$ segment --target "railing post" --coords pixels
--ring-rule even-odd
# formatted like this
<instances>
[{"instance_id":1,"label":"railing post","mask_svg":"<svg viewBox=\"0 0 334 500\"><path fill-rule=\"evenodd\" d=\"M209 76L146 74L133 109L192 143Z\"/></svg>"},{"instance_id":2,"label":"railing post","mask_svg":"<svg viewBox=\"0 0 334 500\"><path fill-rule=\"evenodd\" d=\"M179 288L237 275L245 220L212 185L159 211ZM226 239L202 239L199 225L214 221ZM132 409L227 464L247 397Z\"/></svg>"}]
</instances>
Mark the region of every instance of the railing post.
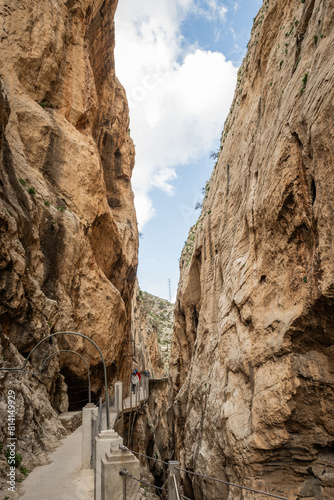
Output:
<instances>
[{"instance_id":1,"label":"railing post","mask_svg":"<svg viewBox=\"0 0 334 500\"><path fill-rule=\"evenodd\" d=\"M128 500L137 500L140 496L140 487L139 482L128 477L124 487L124 478L122 477L127 472L136 478L140 478L139 460L128 450L124 451L118 446L117 448L112 445L110 452L105 454L104 458L102 460L102 495L101 500L120 500L124 498ZM124 495L124 488L126 488L125 492L126 498Z\"/></svg>"},{"instance_id":2,"label":"railing post","mask_svg":"<svg viewBox=\"0 0 334 500\"><path fill-rule=\"evenodd\" d=\"M115 383L115 410L117 414L117 415L122 411L123 407L123 386L122 382L119 381Z\"/></svg>"},{"instance_id":3,"label":"railing post","mask_svg":"<svg viewBox=\"0 0 334 500\"><path fill-rule=\"evenodd\" d=\"M100 396L99 400L98 415L98 432L99 434L102 430L102 399ZM108 407L108 406L106 403L106 412Z\"/></svg>"},{"instance_id":4,"label":"railing post","mask_svg":"<svg viewBox=\"0 0 334 500\"><path fill-rule=\"evenodd\" d=\"M96 408L94 404L90 403L83 408L82 413L82 469L89 469L91 466L91 461L92 439L92 433L91 428L92 414Z\"/></svg>"},{"instance_id":5,"label":"railing post","mask_svg":"<svg viewBox=\"0 0 334 500\"><path fill-rule=\"evenodd\" d=\"M130 382L130 408L132 408L132 385Z\"/></svg>"},{"instance_id":6,"label":"railing post","mask_svg":"<svg viewBox=\"0 0 334 500\"><path fill-rule=\"evenodd\" d=\"M180 485L180 471L177 469L180 467L180 463L177 461L169 461L168 470L168 500L178 500L179 496L178 492ZM175 483L173 476L175 476Z\"/></svg>"},{"instance_id":7,"label":"railing post","mask_svg":"<svg viewBox=\"0 0 334 500\"><path fill-rule=\"evenodd\" d=\"M127 477L125 473L123 476L123 500L126 500L126 481Z\"/></svg>"},{"instance_id":8,"label":"railing post","mask_svg":"<svg viewBox=\"0 0 334 500\"><path fill-rule=\"evenodd\" d=\"M104 496L102 484L102 461L105 456L109 453L112 447L118 450L119 447L123 442L122 438L113 430L103 430L95 439L95 443L96 457L95 462L94 485L94 500L100 500L104 499ZM119 498L121 493L121 485L117 496L110 498Z\"/></svg>"}]
</instances>

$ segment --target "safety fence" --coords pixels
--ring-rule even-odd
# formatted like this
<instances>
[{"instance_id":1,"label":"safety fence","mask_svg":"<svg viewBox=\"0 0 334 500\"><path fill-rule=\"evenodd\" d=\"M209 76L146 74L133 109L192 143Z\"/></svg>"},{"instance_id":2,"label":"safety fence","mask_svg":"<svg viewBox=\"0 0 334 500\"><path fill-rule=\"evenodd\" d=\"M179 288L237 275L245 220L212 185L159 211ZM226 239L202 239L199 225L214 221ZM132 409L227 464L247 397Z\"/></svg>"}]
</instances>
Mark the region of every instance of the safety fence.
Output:
<instances>
[{"instance_id":1,"label":"safety fence","mask_svg":"<svg viewBox=\"0 0 334 500\"><path fill-rule=\"evenodd\" d=\"M137 485L138 481L141 485L150 485L147 483L143 482L140 480L136 478L125 469L122 469L119 474L122 476L123 480L123 497L121 498L128 500L139 500L141 499L141 495L140 490Z\"/></svg>"},{"instance_id":2,"label":"safety fence","mask_svg":"<svg viewBox=\"0 0 334 500\"><path fill-rule=\"evenodd\" d=\"M98 404L89 403L82 409L82 469L94 469L94 480L95 500L106 498L121 499L123 490L127 500L140 500L140 487L139 482L133 480L127 483L118 473L125 467L133 477L139 477L140 472L139 461L131 452L126 449L122 450L119 446L123 444L123 439L111 428L107 424L106 414L109 408L112 426L119 414L124 411L125 406L128 410L130 416L134 421L137 410L147 401L149 393L149 377L142 377L142 381L136 388L137 397L132 399L130 395L123 401L123 382L116 382L113 397L108 399L108 404L100 399Z\"/></svg>"},{"instance_id":3,"label":"safety fence","mask_svg":"<svg viewBox=\"0 0 334 500\"><path fill-rule=\"evenodd\" d=\"M168 471L167 488L145 482L139 478L135 477L124 468L120 472L120 474L123 478L123 500L128 500L132 499L127 492L129 492L129 486L134 481L138 481L140 484L150 488L160 497L160 492L164 491L168 493L168 500L178 500L182 499L187 500L192 500L183 494L180 478L180 472L184 472L191 475L218 483L224 484L236 488L279 500L291 500L286 497L262 491L238 484L216 478L184 469L180 467L180 463L176 461L170 461L168 462L151 457L128 449L127 447L120 445L120 449L162 464L168 466Z\"/></svg>"},{"instance_id":4,"label":"safety fence","mask_svg":"<svg viewBox=\"0 0 334 500\"><path fill-rule=\"evenodd\" d=\"M103 408L102 398L100 398L99 403L97 407L97 413L91 411L91 459L90 463L92 469L95 469L96 463L96 457L95 438L97 438L99 434L102 430L102 426Z\"/></svg>"},{"instance_id":5,"label":"safety fence","mask_svg":"<svg viewBox=\"0 0 334 500\"><path fill-rule=\"evenodd\" d=\"M136 384L130 384L129 395L130 396L123 401L123 411L130 411L138 409L142 404L148 400L149 396L149 377L143 374L140 381Z\"/></svg>"}]
</instances>

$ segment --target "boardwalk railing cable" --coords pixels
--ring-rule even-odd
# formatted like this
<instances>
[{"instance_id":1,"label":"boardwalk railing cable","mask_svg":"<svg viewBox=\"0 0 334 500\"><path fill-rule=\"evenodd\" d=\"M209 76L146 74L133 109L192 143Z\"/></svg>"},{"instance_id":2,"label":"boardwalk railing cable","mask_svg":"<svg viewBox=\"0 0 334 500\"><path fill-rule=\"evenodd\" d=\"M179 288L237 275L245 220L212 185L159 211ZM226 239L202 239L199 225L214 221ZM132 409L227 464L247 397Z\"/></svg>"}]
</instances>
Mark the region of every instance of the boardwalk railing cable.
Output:
<instances>
[{"instance_id":1,"label":"boardwalk railing cable","mask_svg":"<svg viewBox=\"0 0 334 500\"><path fill-rule=\"evenodd\" d=\"M268 493L258 490L243 486L233 483L215 478L201 474L196 473L188 470L176 467L175 468L175 469L181 471L186 472L189 474L191 474L221 483L231 486L235 487L249 491L267 496L281 500L289 500L288 498Z\"/></svg>"},{"instance_id":2,"label":"boardwalk railing cable","mask_svg":"<svg viewBox=\"0 0 334 500\"><path fill-rule=\"evenodd\" d=\"M156 486L158 485L153 485L144 481L140 479L135 477L131 474L125 469L124 469L119 472L120 476L125 475L133 479L134 480L139 482L144 485L163 491L168 491L167 488Z\"/></svg>"},{"instance_id":3,"label":"boardwalk railing cable","mask_svg":"<svg viewBox=\"0 0 334 500\"><path fill-rule=\"evenodd\" d=\"M146 455L136 452L130 449L123 445L119 445L119 449L120 449L124 451L128 451L136 455L141 456L150 460L157 462L162 463L166 465L169 465L169 463L162 460L156 459L152 457L150 457Z\"/></svg>"},{"instance_id":4,"label":"boardwalk railing cable","mask_svg":"<svg viewBox=\"0 0 334 500\"><path fill-rule=\"evenodd\" d=\"M222 480L209 476L202 474L196 473L183 468L175 467L175 469L184 472L201 477L234 487L260 494L273 498L280 500L289 500L288 498L258 490L254 489L234 483ZM124 451L128 451L136 455L141 456L150 460L168 465L169 463L134 451L130 449L123 445L119 445L119 449ZM181 495L182 498L188 500L186 496Z\"/></svg>"}]
</instances>

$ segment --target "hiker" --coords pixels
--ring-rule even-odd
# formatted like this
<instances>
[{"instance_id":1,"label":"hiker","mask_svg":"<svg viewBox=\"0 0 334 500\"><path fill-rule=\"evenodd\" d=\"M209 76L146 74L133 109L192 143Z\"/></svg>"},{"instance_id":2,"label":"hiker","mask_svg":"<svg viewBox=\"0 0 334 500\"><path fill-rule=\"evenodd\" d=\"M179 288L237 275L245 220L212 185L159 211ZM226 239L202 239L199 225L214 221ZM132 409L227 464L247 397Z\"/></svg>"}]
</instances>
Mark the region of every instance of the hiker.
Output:
<instances>
[{"instance_id":1,"label":"hiker","mask_svg":"<svg viewBox=\"0 0 334 500\"><path fill-rule=\"evenodd\" d=\"M141 380L141 376L140 372L136 369L135 371L139 379L139 383Z\"/></svg>"},{"instance_id":2,"label":"hiker","mask_svg":"<svg viewBox=\"0 0 334 500\"><path fill-rule=\"evenodd\" d=\"M139 371L135 370L134 371L131 376L131 381L132 393L135 393L136 387L139 381L138 372Z\"/></svg>"}]
</instances>

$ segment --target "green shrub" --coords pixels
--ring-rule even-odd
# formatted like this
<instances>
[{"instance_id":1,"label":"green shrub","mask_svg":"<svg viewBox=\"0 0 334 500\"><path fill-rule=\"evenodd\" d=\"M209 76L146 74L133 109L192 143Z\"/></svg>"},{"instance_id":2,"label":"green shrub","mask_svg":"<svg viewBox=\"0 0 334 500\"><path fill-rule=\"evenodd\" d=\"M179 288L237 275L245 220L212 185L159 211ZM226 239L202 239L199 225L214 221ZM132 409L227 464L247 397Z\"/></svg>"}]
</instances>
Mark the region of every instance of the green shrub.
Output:
<instances>
[{"instance_id":1,"label":"green shrub","mask_svg":"<svg viewBox=\"0 0 334 500\"><path fill-rule=\"evenodd\" d=\"M29 475L28 474L28 469L27 471L26 467L22 466L20 468L20 472L25 476Z\"/></svg>"},{"instance_id":2,"label":"green shrub","mask_svg":"<svg viewBox=\"0 0 334 500\"><path fill-rule=\"evenodd\" d=\"M21 184L21 185L26 186L27 183L26 182L24 179L20 178L19 181Z\"/></svg>"},{"instance_id":3,"label":"green shrub","mask_svg":"<svg viewBox=\"0 0 334 500\"><path fill-rule=\"evenodd\" d=\"M45 206L50 206L50 202L48 201L46 201L44 202Z\"/></svg>"},{"instance_id":4,"label":"green shrub","mask_svg":"<svg viewBox=\"0 0 334 500\"><path fill-rule=\"evenodd\" d=\"M18 453L15 453L15 466L16 468L21 464L22 460L22 455ZM5 454L7 460L7 462L10 456L10 450L8 449L6 449Z\"/></svg>"},{"instance_id":5,"label":"green shrub","mask_svg":"<svg viewBox=\"0 0 334 500\"><path fill-rule=\"evenodd\" d=\"M36 191L34 187L29 187L27 191L30 195L32 195L36 194Z\"/></svg>"}]
</instances>

